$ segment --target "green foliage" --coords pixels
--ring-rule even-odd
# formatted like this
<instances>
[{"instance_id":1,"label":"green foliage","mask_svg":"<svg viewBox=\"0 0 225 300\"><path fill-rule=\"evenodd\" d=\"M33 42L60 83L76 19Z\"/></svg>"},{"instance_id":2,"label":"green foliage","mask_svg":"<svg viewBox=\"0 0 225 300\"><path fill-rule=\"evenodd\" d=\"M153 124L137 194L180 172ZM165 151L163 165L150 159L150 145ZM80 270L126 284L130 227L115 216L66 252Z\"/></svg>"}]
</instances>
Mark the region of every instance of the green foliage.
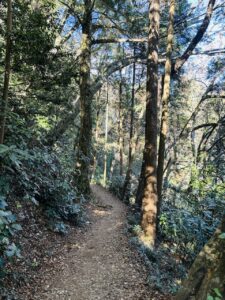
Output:
<instances>
[{"instance_id":1,"label":"green foliage","mask_svg":"<svg viewBox=\"0 0 225 300\"><path fill-rule=\"evenodd\" d=\"M28 160L28 159L32 159L32 156L28 154L28 151L26 150L22 150L17 148L15 145L7 146L3 144L1 144L0 147L0 160L4 161L4 163L15 167L19 169L21 165L21 161L25 159Z\"/></svg>"},{"instance_id":2,"label":"green foliage","mask_svg":"<svg viewBox=\"0 0 225 300\"><path fill-rule=\"evenodd\" d=\"M225 233L221 233L219 236L220 239L225 239Z\"/></svg>"},{"instance_id":3,"label":"green foliage","mask_svg":"<svg viewBox=\"0 0 225 300\"><path fill-rule=\"evenodd\" d=\"M214 231L217 224L216 222L212 227L212 220L208 222L206 218L202 218L202 216L196 215L184 209L178 209L170 206L165 209L164 210L160 217L160 227L161 233L163 240L171 244L171 249L181 257L185 263L191 263L196 254L200 251L203 246L207 241Z\"/></svg>"},{"instance_id":4,"label":"green foliage","mask_svg":"<svg viewBox=\"0 0 225 300\"><path fill-rule=\"evenodd\" d=\"M11 243L11 239L17 231L22 230L22 228L19 223L18 225L16 222L16 217L11 211L7 209L7 204L4 197L0 195L0 276L4 275L5 270L4 267L7 260L7 259L11 259L16 256L17 257L21 257L20 255L20 251L17 247L12 241Z\"/></svg>"},{"instance_id":5,"label":"green foliage","mask_svg":"<svg viewBox=\"0 0 225 300\"><path fill-rule=\"evenodd\" d=\"M31 201L36 205L40 205L43 207L51 228L55 231L61 232L59 231L65 232L66 226L63 225L59 226L59 223L63 224L63 220L71 223L75 225L81 224L83 220L82 208L81 207L83 200L82 195L78 197L76 190L72 185L73 174L65 169L63 170L60 162L56 154L49 152L47 148L35 148L26 151L16 148L16 145L11 146L1 145L0 150L0 157L4 162L4 174L1 178L8 177L9 195L13 195L21 198L25 201Z\"/></svg>"},{"instance_id":6,"label":"green foliage","mask_svg":"<svg viewBox=\"0 0 225 300\"><path fill-rule=\"evenodd\" d=\"M207 300L222 300L223 298L222 294L221 293L218 288L214 288L212 291L212 295L210 294L207 295Z\"/></svg>"},{"instance_id":7,"label":"green foliage","mask_svg":"<svg viewBox=\"0 0 225 300\"><path fill-rule=\"evenodd\" d=\"M52 1L40 1L37 9L33 8L29 1L20 1L18 0L16 4L16 8L14 19L14 49L13 47L14 58L16 66L16 70L24 69L24 71L28 71L28 65L35 65L40 68L48 62L48 57L46 54L53 48L56 31L56 27L54 24L54 18L56 17L53 12L54 5Z\"/></svg>"},{"instance_id":8,"label":"green foliage","mask_svg":"<svg viewBox=\"0 0 225 300\"><path fill-rule=\"evenodd\" d=\"M114 175L112 178L110 183L109 184L109 190L119 198L121 199L122 195L124 179L124 176L118 175Z\"/></svg>"},{"instance_id":9,"label":"green foliage","mask_svg":"<svg viewBox=\"0 0 225 300\"><path fill-rule=\"evenodd\" d=\"M138 249L140 254L143 258L147 266L148 266L149 274L147 281L151 289L157 290L163 293L175 293L178 289L179 285L181 281L185 276L186 270L182 263L177 261L173 255L170 248L168 248L166 244L157 247L153 250L147 247L136 237L131 239L131 243L135 245Z\"/></svg>"}]
</instances>

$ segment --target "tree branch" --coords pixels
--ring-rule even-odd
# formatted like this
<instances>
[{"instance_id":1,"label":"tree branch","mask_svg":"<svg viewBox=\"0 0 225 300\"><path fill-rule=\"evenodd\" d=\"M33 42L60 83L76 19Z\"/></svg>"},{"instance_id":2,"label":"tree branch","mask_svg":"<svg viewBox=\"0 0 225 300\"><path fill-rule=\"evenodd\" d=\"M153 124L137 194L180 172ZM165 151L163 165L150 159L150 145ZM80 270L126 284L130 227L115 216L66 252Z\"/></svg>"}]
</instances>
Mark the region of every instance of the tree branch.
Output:
<instances>
[{"instance_id":1,"label":"tree branch","mask_svg":"<svg viewBox=\"0 0 225 300\"><path fill-rule=\"evenodd\" d=\"M204 123L206 124L202 124L197 126L192 129L192 131L195 131L202 128L209 127L214 127L218 125L218 123Z\"/></svg>"},{"instance_id":2,"label":"tree branch","mask_svg":"<svg viewBox=\"0 0 225 300\"><path fill-rule=\"evenodd\" d=\"M116 43L126 43L124 42L140 43L147 42L147 38L105 38L101 39L97 39L92 41L93 46L95 44L99 44Z\"/></svg>"},{"instance_id":3,"label":"tree branch","mask_svg":"<svg viewBox=\"0 0 225 300\"><path fill-rule=\"evenodd\" d=\"M216 0L209 0L207 11L204 18L202 23L195 36L190 43L187 48L181 56L176 60L174 65L173 66L173 72L176 73L180 70L183 65L188 59L193 52L197 45L201 40L205 33L208 27L212 16L213 10L215 3Z\"/></svg>"},{"instance_id":4,"label":"tree branch","mask_svg":"<svg viewBox=\"0 0 225 300\"><path fill-rule=\"evenodd\" d=\"M58 1L69 9L69 11L71 11L73 13L75 18L77 18L80 24L81 25L82 25L82 21L80 17L76 12L75 9L63 1L61 0Z\"/></svg>"},{"instance_id":5,"label":"tree branch","mask_svg":"<svg viewBox=\"0 0 225 300\"><path fill-rule=\"evenodd\" d=\"M101 88L103 84L107 79L107 77L108 77L117 71L118 71L127 66L134 63L134 62L138 62L142 64L143 64L143 57L139 55L140 56L136 56L124 58L116 62L114 62L109 65L105 67L105 69L102 74L98 76L92 86L91 93L92 91L92 96Z\"/></svg>"}]
</instances>

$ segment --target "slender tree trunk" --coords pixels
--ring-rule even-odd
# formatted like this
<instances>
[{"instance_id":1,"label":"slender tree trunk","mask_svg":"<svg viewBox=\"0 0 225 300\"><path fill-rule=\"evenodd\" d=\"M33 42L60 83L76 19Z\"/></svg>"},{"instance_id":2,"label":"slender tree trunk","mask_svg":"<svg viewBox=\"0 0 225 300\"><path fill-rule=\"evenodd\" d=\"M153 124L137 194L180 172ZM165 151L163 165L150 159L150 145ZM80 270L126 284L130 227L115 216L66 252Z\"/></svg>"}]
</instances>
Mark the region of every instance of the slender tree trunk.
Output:
<instances>
[{"instance_id":1,"label":"slender tree trunk","mask_svg":"<svg viewBox=\"0 0 225 300\"><path fill-rule=\"evenodd\" d=\"M144 161L144 174L145 178L144 187L144 191L142 201L142 219L141 224L143 231L142 239L148 246L153 247L156 239L156 229L157 207L158 198L157 189L157 112L158 88L158 54L159 34L160 12L160 7L159 0L150 0L149 15L150 24L149 28L148 45L147 70L146 102L146 113L145 136Z\"/></svg>"},{"instance_id":2,"label":"slender tree trunk","mask_svg":"<svg viewBox=\"0 0 225 300\"><path fill-rule=\"evenodd\" d=\"M161 102L163 93L164 79L164 75L166 74L164 74L160 76L158 80L158 104L157 106L159 112L161 109Z\"/></svg>"},{"instance_id":3,"label":"slender tree trunk","mask_svg":"<svg viewBox=\"0 0 225 300\"><path fill-rule=\"evenodd\" d=\"M145 177L145 168L144 153L143 156L141 170L139 178L137 191L136 194L136 198L135 202L141 209L142 204L142 200L144 191Z\"/></svg>"},{"instance_id":4,"label":"slender tree trunk","mask_svg":"<svg viewBox=\"0 0 225 300\"><path fill-rule=\"evenodd\" d=\"M196 180L197 161L197 156L195 136L195 132L193 129L191 132L191 147L192 151L193 161L191 165L190 179L189 184L187 191L190 193L192 192L193 188L194 181ZM196 121L196 120L195 116L192 122L192 130L194 127L194 125Z\"/></svg>"},{"instance_id":5,"label":"slender tree trunk","mask_svg":"<svg viewBox=\"0 0 225 300\"><path fill-rule=\"evenodd\" d=\"M191 135L191 144L193 159L194 164L196 165L197 152L196 149L196 143L195 132L196 131L192 130ZM193 128L196 121L194 117L194 119L192 123L192 128Z\"/></svg>"},{"instance_id":6,"label":"slender tree trunk","mask_svg":"<svg viewBox=\"0 0 225 300\"><path fill-rule=\"evenodd\" d=\"M101 108L99 102L100 102L101 90L100 88L97 99L97 106L96 121L95 136L95 140L96 146L98 145L99 133L99 120L100 112ZM95 148L94 152L93 167L92 176L92 180L94 179L96 171L97 165L97 153Z\"/></svg>"},{"instance_id":7,"label":"slender tree trunk","mask_svg":"<svg viewBox=\"0 0 225 300\"><path fill-rule=\"evenodd\" d=\"M124 200L128 200L126 199L130 197L127 194L130 188L130 184L132 169L133 158L134 146L133 136L134 128L134 114L135 94L135 85L136 69L136 65L137 64L133 63L133 68L132 87L131 103L130 114L130 128L129 145L128 162L128 166L124 183L123 191L122 196L123 201ZM135 48L134 50L134 57L135 55Z\"/></svg>"},{"instance_id":8,"label":"slender tree trunk","mask_svg":"<svg viewBox=\"0 0 225 300\"><path fill-rule=\"evenodd\" d=\"M175 0L171 0L170 4L169 17L169 21L167 37L167 48L165 68L164 82L163 86L162 107L161 125L160 136L159 148L158 157L157 182L158 196L158 211L157 215L160 216L160 212L162 199L163 177L164 164L165 154L165 148L168 129L168 103L170 95L171 68L172 66L172 51L173 47L174 29L174 24L175 4Z\"/></svg>"},{"instance_id":9,"label":"slender tree trunk","mask_svg":"<svg viewBox=\"0 0 225 300\"><path fill-rule=\"evenodd\" d=\"M109 181L112 181L113 173L114 173L114 169L116 162L114 151L111 155L110 170Z\"/></svg>"},{"instance_id":10,"label":"slender tree trunk","mask_svg":"<svg viewBox=\"0 0 225 300\"><path fill-rule=\"evenodd\" d=\"M92 12L92 0L84 0L84 6L85 10L83 18L82 29L81 51L80 60L80 81L79 85L80 91L80 137L79 141L78 154L76 164L76 175L75 181L80 192L86 195L90 195L90 170L92 150L92 99L90 85L91 52L91 34Z\"/></svg>"},{"instance_id":11,"label":"slender tree trunk","mask_svg":"<svg viewBox=\"0 0 225 300\"><path fill-rule=\"evenodd\" d=\"M119 151L120 169L120 174L122 177L123 173L123 113L122 109L123 105L123 90L122 75L120 71L120 78L121 78L119 86L119 112L118 129L118 141Z\"/></svg>"},{"instance_id":12,"label":"slender tree trunk","mask_svg":"<svg viewBox=\"0 0 225 300\"><path fill-rule=\"evenodd\" d=\"M215 290L219 291L221 295L218 299L225 299L225 241L224 237L225 229L225 216L224 214L221 226L217 229L213 236L198 255L195 260L189 272L187 279L183 282L181 290L178 293L174 298L174 300L207 300L209 296L214 297L211 299L217 299L216 296L217 296Z\"/></svg>"},{"instance_id":13,"label":"slender tree trunk","mask_svg":"<svg viewBox=\"0 0 225 300\"><path fill-rule=\"evenodd\" d=\"M165 180L166 187L167 185L168 187L169 180L169 176L171 172L172 168L171 168L173 163L172 159L169 159L167 164L165 168L165 171L163 172L166 172L165 177L164 181Z\"/></svg>"},{"instance_id":14,"label":"slender tree trunk","mask_svg":"<svg viewBox=\"0 0 225 300\"><path fill-rule=\"evenodd\" d=\"M107 178L107 150L108 134L108 124L109 108L109 101L108 84L108 80L107 82L107 94L106 105L105 122L105 140L104 153L105 151L104 156L104 169L103 182L104 186L106 186Z\"/></svg>"},{"instance_id":15,"label":"slender tree trunk","mask_svg":"<svg viewBox=\"0 0 225 300\"><path fill-rule=\"evenodd\" d=\"M100 100L101 94L101 88L98 93L98 96L96 101L97 103L96 121L95 135L95 139L97 143L98 142L99 134L99 119L101 108Z\"/></svg>"},{"instance_id":16,"label":"slender tree trunk","mask_svg":"<svg viewBox=\"0 0 225 300\"><path fill-rule=\"evenodd\" d=\"M3 144L4 142L5 128L7 112L8 100L8 95L10 78L11 66L11 52L12 42L11 38L12 32L12 2L13 1L9 0L7 2L8 7L7 10L7 32L6 45L5 66L5 73L4 77L3 94L2 99L0 103L0 144Z\"/></svg>"}]
</instances>

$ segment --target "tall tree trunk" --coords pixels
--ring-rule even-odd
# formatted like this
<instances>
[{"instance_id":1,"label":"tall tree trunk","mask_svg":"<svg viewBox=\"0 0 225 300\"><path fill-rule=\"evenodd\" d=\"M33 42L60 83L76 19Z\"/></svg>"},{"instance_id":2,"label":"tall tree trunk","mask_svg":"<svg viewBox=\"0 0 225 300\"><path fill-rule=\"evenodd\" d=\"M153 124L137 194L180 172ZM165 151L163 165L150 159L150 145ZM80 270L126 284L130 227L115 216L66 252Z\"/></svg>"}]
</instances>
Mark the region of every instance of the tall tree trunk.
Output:
<instances>
[{"instance_id":1,"label":"tall tree trunk","mask_svg":"<svg viewBox=\"0 0 225 300\"><path fill-rule=\"evenodd\" d=\"M106 186L107 176L107 150L108 134L108 124L109 108L109 101L108 84L108 80L107 82L107 94L106 105L105 122L105 137L104 154L104 169L103 182L104 186Z\"/></svg>"},{"instance_id":2,"label":"tall tree trunk","mask_svg":"<svg viewBox=\"0 0 225 300\"><path fill-rule=\"evenodd\" d=\"M92 150L92 98L90 86L90 79L91 57L91 34L92 12L92 4L91 0L84 0L84 12L82 26L81 54L80 57L80 80L79 84L80 94L80 136L78 150L77 152L78 154L76 162L76 176L75 181L80 192L86 195L90 195L90 170Z\"/></svg>"},{"instance_id":3,"label":"tall tree trunk","mask_svg":"<svg viewBox=\"0 0 225 300\"><path fill-rule=\"evenodd\" d=\"M123 88L122 75L120 70L120 76L119 93L119 112L118 129L118 140L119 152L120 170L120 174L122 177L123 173L123 110L122 112L123 104Z\"/></svg>"},{"instance_id":4,"label":"tall tree trunk","mask_svg":"<svg viewBox=\"0 0 225 300\"><path fill-rule=\"evenodd\" d=\"M96 119L95 138L95 142L96 146L98 145L99 133L99 118L101 109L100 102L101 90L100 88L98 95L96 102L97 102L97 106ZM92 177L91 175L92 180L94 179L96 171L97 165L97 154L96 149L95 147L94 152L93 164Z\"/></svg>"},{"instance_id":5,"label":"tall tree trunk","mask_svg":"<svg viewBox=\"0 0 225 300\"><path fill-rule=\"evenodd\" d=\"M130 184L132 169L133 158L134 146L133 136L134 128L134 114L135 94L135 85L136 69L136 65L134 61L133 65L133 69L132 84L131 106L130 111L130 128L129 145L128 162L128 166L124 183L122 197L123 200L127 200L128 197L129 199L129 195L127 195L127 191L128 192L130 188ZM134 57L135 55L135 48L134 50Z\"/></svg>"},{"instance_id":6,"label":"tall tree trunk","mask_svg":"<svg viewBox=\"0 0 225 300\"><path fill-rule=\"evenodd\" d=\"M3 88L3 93L2 100L0 103L0 144L3 144L4 142L5 128L7 112L8 100L8 95L10 78L10 74L11 70L10 71L11 65L11 52L12 42L11 38L12 32L12 2L13 1L9 0L7 2L7 30L6 35L7 33L6 44L5 67L4 83Z\"/></svg>"},{"instance_id":7,"label":"tall tree trunk","mask_svg":"<svg viewBox=\"0 0 225 300\"><path fill-rule=\"evenodd\" d=\"M146 102L146 113L145 136L144 161L144 174L145 178L144 187L144 191L142 199L142 219L141 223L143 231L142 240L151 247L153 247L155 242L156 234L157 203L158 202L157 185L157 111L158 89L158 54L159 34L160 12L160 7L159 0L150 0L149 15L150 24L149 28L148 45L147 70Z\"/></svg>"},{"instance_id":8,"label":"tall tree trunk","mask_svg":"<svg viewBox=\"0 0 225 300\"><path fill-rule=\"evenodd\" d=\"M211 299L217 299L216 297L217 296L216 291L220 293L222 296L217 298L220 299L225 299L225 237L224 239L225 231L225 216L224 214L221 226L217 229L213 236L198 255L195 260L189 272L187 279L183 282L181 290L178 293L174 298L174 300L207 300L210 295L214 298Z\"/></svg>"},{"instance_id":9,"label":"tall tree trunk","mask_svg":"<svg viewBox=\"0 0 225 300\"><path fill-rule=\"evenodd\" d=\"M158 211L157 215L160 216L160 212L162 199L163 177L164 164L165 154L165 148L168 129L168 103L170 95L171 68L172 66L172 51L173 47L174 29L174 24L175 4L175 0L171 0L170 4L169 17L169 21L167 37L167 48L165 68L164 82L163 86L162 107L161 123L160 138L159 144L158 161L157 178L158 200Z\"/></svg>"}]
</instances>

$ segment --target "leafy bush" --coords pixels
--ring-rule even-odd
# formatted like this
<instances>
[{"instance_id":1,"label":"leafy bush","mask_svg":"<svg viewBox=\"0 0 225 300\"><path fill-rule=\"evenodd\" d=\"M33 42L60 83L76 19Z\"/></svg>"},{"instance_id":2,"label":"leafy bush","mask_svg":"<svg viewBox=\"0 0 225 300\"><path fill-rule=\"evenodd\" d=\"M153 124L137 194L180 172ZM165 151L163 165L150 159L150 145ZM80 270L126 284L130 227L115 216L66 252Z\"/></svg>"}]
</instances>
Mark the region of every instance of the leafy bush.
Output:
<instances>
[{"instance_id":1,"label":"leafy bush","mask_svg":"<svg viewBox=\"0 0 225 300\"><path fill-rule=\"evenodd\" d=\"M83 218L81 206L83 202L83 197L77 195L76 188L72 186L73 178L73 173L63 170L60 162L56 154L49 152L47 148L33 148L32 150L26 151L16 148L16 146L9 146L1 145L0 150L0 156L4 161L4 174L8 179L8 184L10 187L10 193L27 201L31 201L36 205L40 204L43 208L49 222L50 226L54 231L65 233L68 226L63 226L63 221L67 221L77 225L81 223ZM60 222L62 226L58 226Z\"/></svg>"},{"instance_id":2,"label":"leafy bush","mask_svg":"<svg viewBox=\"0 0 225 300\"><path fill-rule=\"evenodd\" d=\"M10 240L11 238L17 231L23 229L20 225L16 223L16 218L9 209L8 211L7 208L7 204L4 197L0 195L0 276L4 275L4 266L6 262L7 259L11 259L15 256L20 257L20 251L14 243Z\"/></svg>"},{"instance_id":3,"label":"leafy bush","mask_svg":"<svg viewBox=\"0 0 225 300\"><path fill-rule=\"evenodd\" d=\"M148 283L152 289L157 290L164 293L174 293L176 292L181 281L186 275L186 270L182 263L176 260L170 248L168 248L166 244L160 245L157 249L157 247L153 250L145 246L142 242L138 237L134 237L129 241L136 246L140 254L145 262L147 267L148 267L149 273L147 280Z\"/></svg>"},{"instance_id":4,"label":"leafy bush","mask_svg":"<svg viewBox=\"0 0 225 300\"><path fill-rule=\"evenodd\" d=\"M207 197L201 201L197 201L189 196L188 197L183 194L181 200L177 201L176 206L171 204L168 202L164 202L162 212L160 218L160 224L161 238L166 242L168 242L175 253L182 257L184 262L190 264L196 255L212 235L218 224L221 218L221 214L223 211L223 203L213 198Z\"/></svg>"},{"instance_id":5,"label":"leafy bush","mask_svg":"<svg viewBox=\"0 0 225 300\"><path fill-rule=\"evenodd\" d=\"M111 181L109 185L109 190L116 196L121 199L122 195L123 185L124 181L124 177L120 175L114 176L113 176Z\"/></svg>"}]
</instances>

